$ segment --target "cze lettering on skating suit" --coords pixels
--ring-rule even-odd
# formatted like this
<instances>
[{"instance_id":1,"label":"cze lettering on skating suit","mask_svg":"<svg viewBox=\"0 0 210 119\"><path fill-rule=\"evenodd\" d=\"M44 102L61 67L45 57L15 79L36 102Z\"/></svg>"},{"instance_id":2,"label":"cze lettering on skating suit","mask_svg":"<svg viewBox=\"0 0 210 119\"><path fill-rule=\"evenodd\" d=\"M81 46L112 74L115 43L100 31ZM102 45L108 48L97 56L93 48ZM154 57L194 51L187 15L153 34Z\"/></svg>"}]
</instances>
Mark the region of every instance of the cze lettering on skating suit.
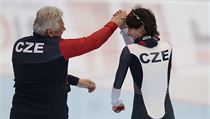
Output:
<instances>
[{"instance_id":1,"label":"cze lettering on skating suit","mask_svg":"<svg viewBox=\"0 0 210 119\"><path fill-rule=\"evenodd\" d=\"M144 53L140 54L140 56L139 57L142 63L150 63L148 62L154 63L158 62L165 61L169 60L169 50L166 50L158 52ZM158 56L161 55L161 57Z\"/></svg>"},{"instance_id":2,"label":"cze lettering on skating suit","mask_svg":"<svg viewBox=\"0 0 210 119\"><path fill-rule=\"evenodd\" d=\"M17 44L15 48L16 53L17 52L30 53L43 53L43 49L44 43L40 43L26 42L21 42L17 43Z\"/></svg>"}]
</instances>

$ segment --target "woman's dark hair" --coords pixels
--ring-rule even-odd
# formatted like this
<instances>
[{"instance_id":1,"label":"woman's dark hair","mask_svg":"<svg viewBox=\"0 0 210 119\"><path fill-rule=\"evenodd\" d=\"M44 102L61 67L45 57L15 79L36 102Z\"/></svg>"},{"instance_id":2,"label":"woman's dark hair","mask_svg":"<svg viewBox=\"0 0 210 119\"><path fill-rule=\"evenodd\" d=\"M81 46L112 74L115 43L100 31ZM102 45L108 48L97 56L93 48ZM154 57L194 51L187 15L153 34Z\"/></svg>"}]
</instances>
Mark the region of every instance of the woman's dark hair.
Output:
<instances>
[{"instance_id":1,"label":"woman's dark hair","mask_svg":"<svg viewBox=\"0 0 210 119\"><path fill-rule=\"evenodd\" d=\"M140 27L144 24L144 27L146 31L146 34L144 35L152 36L152 37L156 35L160 35L159 34L157 30L156 20L154 15L149 9L141 8L137 8L132 10L131 11L126 18L126 24L127 24L129 28L134 28L136 29Z\"/></svg>"}]
</instances>

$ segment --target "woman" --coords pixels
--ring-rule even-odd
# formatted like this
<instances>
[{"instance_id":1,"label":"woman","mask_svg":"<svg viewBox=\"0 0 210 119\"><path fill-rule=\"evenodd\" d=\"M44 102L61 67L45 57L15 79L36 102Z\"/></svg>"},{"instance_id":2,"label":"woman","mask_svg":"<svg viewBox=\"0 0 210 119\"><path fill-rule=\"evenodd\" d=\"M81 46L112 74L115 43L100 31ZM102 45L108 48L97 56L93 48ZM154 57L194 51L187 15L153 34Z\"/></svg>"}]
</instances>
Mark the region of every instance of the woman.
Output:
<instances>
[{"instance_id":1,"label":"woman","mask_svg":"<svg viewBox=\"0 0 210 119\"><path fill-rule=\"evenodd\" d=\"M113 85L111 97L112 99L113 111L118 112L123 111L124 107L123 101L119 99L122 85L124 81L128 68L130 68L134 83L134 96L133 109L131 119L175 119L173 110L169 95L169 86L171 66L172 52L171 46L168 42L159 40L159 34L157 30L156 20L154 14L148 9L142 8L132 9L126 18L126 22L128 29L121 33L127 46L125 46L121 54L120 59L119 66L116 73L115 80ZM130 42L132 36L133 43Z\"/></svg>"}]
</instances>

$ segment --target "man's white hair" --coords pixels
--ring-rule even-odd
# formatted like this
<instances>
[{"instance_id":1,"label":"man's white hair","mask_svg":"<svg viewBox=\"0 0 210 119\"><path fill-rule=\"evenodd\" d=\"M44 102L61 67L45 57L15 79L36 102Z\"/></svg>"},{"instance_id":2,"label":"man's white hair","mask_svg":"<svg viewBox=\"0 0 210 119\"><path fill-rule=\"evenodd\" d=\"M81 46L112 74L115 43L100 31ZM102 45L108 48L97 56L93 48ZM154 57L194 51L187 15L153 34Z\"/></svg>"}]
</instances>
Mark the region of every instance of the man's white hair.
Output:
<instances>
[{"instance_id":1,"label":"man's white hair","mask_svg":"<svg viewBox=\"0 0 210 119\"><path fill-rule=\"evenodd\" d=\"M47 29L50 29L54 31L58 31L60 26L59 25L59 20L62 18L63 14L63 13L59 8L51 6L46 6L38 10L37 15L36 13L36 18L33 25L33 31L38 34L43 35L46 33Z\"/></svg>"}]
</instances>

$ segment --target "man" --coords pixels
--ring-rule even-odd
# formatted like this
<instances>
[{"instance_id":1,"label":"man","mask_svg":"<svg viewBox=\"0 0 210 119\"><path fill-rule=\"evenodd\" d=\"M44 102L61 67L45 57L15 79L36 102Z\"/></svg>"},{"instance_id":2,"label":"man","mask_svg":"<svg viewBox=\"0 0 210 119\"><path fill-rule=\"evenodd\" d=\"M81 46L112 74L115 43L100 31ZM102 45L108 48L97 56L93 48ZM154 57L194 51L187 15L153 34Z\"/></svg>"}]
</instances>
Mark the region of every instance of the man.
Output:
<instances>
[{"instance_id":1,"label":"man","mask_svg":"<svg viewBox=\"0 0 210 119\"><path fill-rule=\"evenodd\" d=\"M157 30L156 20L154 15L149 9L141 8L137 8L132 10L131 10L126 19L127 28L126 33L121 32L122 35L127 46L125 46L122 52L120 57L119 66L116 73L115 80L113 85L111 97L112 101L112 110L117 113L125 109L125 107L121 99L119 99L122 85L124 81L128 69L129 67L133 78L134 86L134 96L133 109L131 119L175 119L173 109L170 98L169 93L169 88L172 54L172 48L169 42L160 40L158 36L159 34ZM120 11L115 14L116 16Z\"/></svg>"},{"instance_id":2,"label":"man","mask_svg":"<svg viewBox=\"0 0 210 119\"><path fill-rule=\"evenodd\" d=\"M75 85L81 87L87 88L91 92L95 90L95 83L90 80L86 79L80 79L72 75L68 75L68 59L73 57L78 56L91 51L100 47L112 34L116 29L116 28L122 24L126 16L125 11L118 15L113 17L104 27L95 32L89 36L75 39L66 39L60 38L65 30L64 23L62 19L63 14L61 10L55 7L51 6L47 6L42 8L37 12L35 20L33 26L34 34L30 36L19 39L14 45L12 58L15 80L15 93L13 99L12 106L10 114L10 119L68 119L67 92L71 89L66 85Z\"/></svg>"}]
</instances>

